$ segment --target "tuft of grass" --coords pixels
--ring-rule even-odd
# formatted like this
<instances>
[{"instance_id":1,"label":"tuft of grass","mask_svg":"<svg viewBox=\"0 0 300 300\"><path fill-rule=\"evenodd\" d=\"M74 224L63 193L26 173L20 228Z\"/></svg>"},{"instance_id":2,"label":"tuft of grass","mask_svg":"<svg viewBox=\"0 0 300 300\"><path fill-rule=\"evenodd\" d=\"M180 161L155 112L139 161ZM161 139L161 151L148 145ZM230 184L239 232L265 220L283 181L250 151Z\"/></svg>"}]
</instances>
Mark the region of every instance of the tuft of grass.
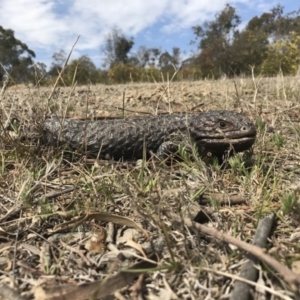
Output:
<instances>
[{"instance_id":1,"label":"tuft of grass","mask_svg":"<svg viewBox=\"0 0 300 300\"><path fill-rule=\"evenodd\" d=\"M286 145L286 141L283 135L279 133L274 133L273 135L272 133L271 140L272 144L278 149L276 150L279 150Z\"/></svg>"},{"instance_id":2,"label":"tuft of grass","mask_svg":"<svg viewBox=\"0 0 300 300\"><path fill-rule=\"evenodd\" d=\"M259 133L263 134L265 133L266 125L266 124L260 116L256 119L256 126L258 130Z\"/></svg>"},{"instance_id":3,"label":"tuft of grass","mask_svg":"<svg viewBox=\"0 0 300 300\"><path fill-rule=\"evenodd\" d=\"M284 215L288 215L292 212L296 214L299 214L300 212L300 206L299 195L298 195L295 193L286 193L288 194L284 194L281 199L281 210L283 214Z\"/></svg>"}]
</instances>

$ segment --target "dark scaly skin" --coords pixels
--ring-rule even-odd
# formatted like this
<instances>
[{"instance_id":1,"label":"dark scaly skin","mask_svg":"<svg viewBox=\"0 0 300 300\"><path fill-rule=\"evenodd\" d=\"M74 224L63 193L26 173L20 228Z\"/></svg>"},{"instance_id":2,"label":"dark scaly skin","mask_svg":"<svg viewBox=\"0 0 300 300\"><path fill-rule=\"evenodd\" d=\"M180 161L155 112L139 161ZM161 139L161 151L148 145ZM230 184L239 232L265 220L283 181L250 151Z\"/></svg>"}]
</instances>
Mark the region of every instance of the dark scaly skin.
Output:
<instances>
[{"instance_id":1,"label":"dark scaly skin","mask_svg":"<svg viewBox=\"0 0 300 300\"><path fill-rule=\"evenodd\" d=\"M254 125L249 118L241 114L230 111L209 111L195 114L184 114L162 115L124 119L86 121L69 119L64 120L56 118L46 119L43 125L43 136L48 144L59 146L67 146L73 149L80 150L92 157L96 157L100 150L100 157L114 159L139 159L143 157L143 151L146 146L146 152L148 156L151 151L156 153L165 142L172 141L173 134L189 136L192 141L197 147L201 156L211 155L220 157L230 149L239 152L249 149L254 144L256 135L256 130Z\"/></svg>"}]
</instances>

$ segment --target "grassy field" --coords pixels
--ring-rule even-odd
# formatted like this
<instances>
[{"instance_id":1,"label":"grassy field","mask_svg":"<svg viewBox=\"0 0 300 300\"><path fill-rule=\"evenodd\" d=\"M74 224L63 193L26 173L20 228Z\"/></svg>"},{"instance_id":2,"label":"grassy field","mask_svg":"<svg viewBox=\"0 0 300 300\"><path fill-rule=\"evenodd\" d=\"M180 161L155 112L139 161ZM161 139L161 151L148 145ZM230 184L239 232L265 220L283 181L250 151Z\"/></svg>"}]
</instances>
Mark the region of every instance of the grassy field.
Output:
<instances>
[{"instance_id":1,"label":"grassy field","mask_svg":"<svg viewBox=\"0 0 300 300\"><path fill-rule=\"evenodd\" d=\"M241 280L241 269L248 260L248 251L262 259L261 264L257 262L258 280L252 283L252 299L300 299L300 204L299 200L300 180L300 125L300 77L279 77L272 78L241 78L212 81L136 84L132 85L67 87L54 89L13 85L1 94L0 233L0 296L9 299L96 299L246 299L247 289L243 288L245 298L233 294L235 284ZM71 161L60 150L20 140L18 133L20 129L10 125L12 119L17 118L24 127L40 123L45 116L55 115L76 118L115 117L166 113L207 111L211 109L226 109L241 112L250 117L257 125L258 135L253 149L229 159L227 169L215 163L205 164L196 154L186 155L182 161L168 165L156 160L129 162L118 162L94 160L81 156ZM260 220L264 220L263 231L270 227L265 252L251 246Z\"/></svg>"}]
</instances>

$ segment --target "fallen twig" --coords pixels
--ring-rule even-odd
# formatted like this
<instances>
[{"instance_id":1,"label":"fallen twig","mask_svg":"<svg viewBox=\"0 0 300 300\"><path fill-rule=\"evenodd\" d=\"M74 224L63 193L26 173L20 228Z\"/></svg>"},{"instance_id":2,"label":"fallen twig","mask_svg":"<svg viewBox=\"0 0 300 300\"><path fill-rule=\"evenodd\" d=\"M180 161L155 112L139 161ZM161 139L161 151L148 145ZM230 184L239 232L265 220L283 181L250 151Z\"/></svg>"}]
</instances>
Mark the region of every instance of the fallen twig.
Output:
<instances>
[{"instance_id":1,"label":"fallen twig","mask_svg":"<svg viewBox=\"0 0 300 300\"><path fill-rule=\"evenodd\" d=\"M275 215L273 212L272 214L259 221L256 233L252 244L262 248L266 248L267 240L270 234L275 219ZM258 274L258 269L254 266L259 263L259 259L251 254L248 261L244 265L241 270L240 277L241 277L254 282L257 280ZM230 300L249 299L250 295L251 286L244 282L240 281L236 281L234 287L233 291L231 295Z\"/></svg>"},{"instance_id":2,"label":"fallen twig","mask_svg":"<svg viewBox=\"0 0 300 300\"><path fill-rule=\"evenodd\" d=\"M210 228L192 221L190 218L184 218L184 222L186 226L194 228L206 234L208 234L223 241L234 245L241 249L242 249L256 256L259 260L263 261L280 273L283 278L291 287L296 292L297 287L300 283L300 275L298 275L266 253L264 250L258 247L239 240L225 233L223 233L213 228Z\"/></svg>"},{"instance_id":3,"label":"fallen twig","mask_svg":"<svg viewBox=\"0 0 300 300\"><path fill-rule=\"evenodd\" d=\"M228 195L220 193L214 193L212 194L204 195L200 198L199 203L203 205L207 204L211 204L212 200L212 199L217 200L220 205L231 204L233 205L245 203L246 201L246 199L244 195L238 194L232 195Z\"/></svg>"}]
</instances>

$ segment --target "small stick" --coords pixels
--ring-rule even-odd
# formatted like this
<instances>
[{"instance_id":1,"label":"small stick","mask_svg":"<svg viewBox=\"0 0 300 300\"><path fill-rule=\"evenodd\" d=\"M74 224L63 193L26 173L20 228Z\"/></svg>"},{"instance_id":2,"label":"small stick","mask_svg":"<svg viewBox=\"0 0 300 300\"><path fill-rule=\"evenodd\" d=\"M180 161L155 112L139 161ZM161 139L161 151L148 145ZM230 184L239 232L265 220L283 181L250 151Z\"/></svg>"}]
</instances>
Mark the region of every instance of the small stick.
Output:
<instances>
[{"instance_id":1,"label":"small stick","mask_svg":"<svg viewBox=\"0 0 300 300\"><path fill-rule=\"evenodd\" d=\"M190 218L184 218L184 222L186 226L196 229L206 234L210 235L227 243L233 244L239 248L244 250L259 258L259 260L264 262L280 273L284 280L291 285L291 288L295 291L297 290L300 283L300 275L294 272L284 265L279 262L275 259L269 255L261 248L247 243L237 239L225 233L219 231L213 228L210 228L192 221Z\"/></svg>"},{"instance_id":2,"label":"small stick","mask_svg":"<svg viewBox=\"0 0 300 300\"><path fill-rule=\"evenodd\" d=\"M259 247L264 248L266 247L268 237L270 234L275 218L275 214L273 213L268 216L260 220L255 234L253 244ZM254 282L258 279L258 270L255 265L259 264L259 260L256 256L250 255L248 261L244 264L240 273L240 277L241 277ZM244 282L240 281L236 281L234 287L233 291L231 295L230 300L249 299L251 295L251 286Z\"/></svg>"}]
</instances>

